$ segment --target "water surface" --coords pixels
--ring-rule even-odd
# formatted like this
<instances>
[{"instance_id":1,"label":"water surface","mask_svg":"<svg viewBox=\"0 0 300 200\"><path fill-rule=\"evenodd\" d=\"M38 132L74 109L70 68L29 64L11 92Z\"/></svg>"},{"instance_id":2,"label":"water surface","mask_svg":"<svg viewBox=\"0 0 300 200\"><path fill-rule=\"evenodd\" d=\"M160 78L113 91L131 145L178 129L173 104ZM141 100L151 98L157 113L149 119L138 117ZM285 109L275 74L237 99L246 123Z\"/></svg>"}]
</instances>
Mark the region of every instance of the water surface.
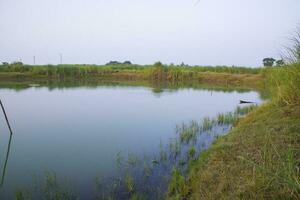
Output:
<instances>
[{"instance_id":1,"label":"water surface","mask_svg":"<svg viewBox=\"0 0 300 200\"><path fill-rule=\"evenodd\" d=\"M99 175L114 173L116 169L116 155L120 152L139 154L149 154L157 152L161 142L166 143L174 137L176 124L193 120L200 121L205 117L214 117L219 113L233 111L238 105L240 99L247 100L260 103L259 93L251 91L240 93L236 91L226 92L186 88L177 90L162 89L158 94L152 88L144 87L128 87L100 86L91 88L84 87L64 88L32 87L22 90L0 88L0 96L6 108L14 134L11 141L11 147L6 170L4 182L0 190L0 199L10 199L18 189L26 187L34 182L35 177L39 177L46 171L53 171L60 177L66 177L72 184L79 196L85 199L92 199L95 179ZM9 134L2 112L0 118L0 168L2 172L8 146Z\"/></svg>"}]
</instances>

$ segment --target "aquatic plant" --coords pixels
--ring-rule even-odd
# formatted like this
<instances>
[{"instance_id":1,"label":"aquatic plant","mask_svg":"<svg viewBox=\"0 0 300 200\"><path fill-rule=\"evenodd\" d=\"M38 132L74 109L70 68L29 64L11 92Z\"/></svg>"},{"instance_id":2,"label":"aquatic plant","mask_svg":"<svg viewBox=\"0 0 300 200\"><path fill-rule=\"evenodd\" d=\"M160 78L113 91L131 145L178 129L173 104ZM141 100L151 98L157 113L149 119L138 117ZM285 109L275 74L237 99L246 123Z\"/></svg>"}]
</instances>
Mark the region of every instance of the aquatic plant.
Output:
<instances>
[{"instance_id":1,"label":"aquatic plant","mask_svg":"<svg viewBox=\"0 0 300 200\"><path fill-rule=\"evenodd\" d=\"M170 141L169 145L169 149L171 157L173 157L176 161L177 155L178 157L181 151L181 146L179 141L177 140L179 139L172 139L174 140Z\"/></svg>"},{"instance_id":2,"label":"aquatic plant","mask_svg":"<svg viewBox=\"0 0 300 200\"><path fill-rule=\"evenodd\" d=\"M236 124L239 118L239 115L235 114L237 113L227 112L229 113L222 114L218 114L217 118L218 124L225 125L234 124L232 125Z\"/></svg>"},{"instance_id":3,"label":"aquatic plant","mask_svg":"<svg viewBox=\"0 0 300 200\"><path fill-rule=\"evenodd\" d=\"M138 193L134 193L130 198L130 200L145 200L146 199L142 194Z\"/></svg>"},{"instance_id":4,"label":"aquatic plant","mask_svg":"<svg viewBox=\"0 0 300 200\"><path fill-rule=\"evenodd\" d=\"M121 167L124 160L124 157L122 155L122 151L119 151L116 156L116 160L117 166L119 169Z\"/></svg>"},{"instance_id":5,"label":"aquatic plant","mask_svg":"<svg viewBox=\"0 0 300 200\"><path fill-rule=\"evenodd\" d=\"M241 116L245 115L250 112L255 108L257 108L257 105L251 104L253 105L241 107L239 106L237 107L234 113L235 113L239 115L243 115Z\"/></svg>"},{"instance_id":6,"label":"aquatic plant","mask_svg":"<svg viewBox=\"0 0 300 200\"><path fill-rule=\"evenodd\" d=\"M133 167L137 166L140 161L138 156L134 154L129 153L126 162L127 160L127 164L131 167Z\"/></svg>"},{"instance_id":7,"label":"aquatic plant","mask_svg":"<svg viewBox=\"0 0 300 200\"><path fill-rule=\"evenodd\" d=\"M195 150L197 149L193 146L189 148L188 153L188 158L191 159L195 158L197 150Z\"/></svg>"},{"instance_id":8,"label":"aquatic plant","mask_svg":"<svg viewBox=\"0 0 300 200\"><path fill-rule=\"evenodd\" d=\"M132 176L128 173L126 173L125 178L125 185L127 190L129 194L132 194L134 192L135 186L134 180Z\"/></svg>"},{"instance_id":9,"label":"aquatic plant","mask_svg":"<svg viewBox=\"0 0 300 200\"><path fill-rule=\"evenodd\" d=\"M147 164L149 163L145 161L144 164L144 174L146 178L150 177L152 173L152 168L150 164Z\"/></svg>"},{"instance_id":10,"label":"aquatic plant","mask_svg":"<svg viewBox=\"0 0 300 200\"><path fill-rule=\"evenodd\" d=\"M185 182L185 178L182 174L180 170L178 168L174 167L172 171L172 174L168 189L168 195L170 196L174 196L176 200L177 199L183 199L185 198L181 198L186 195L187 196L189 192L188 188L186 186ZM178 194L182 195L180 197L176 195Z\"/></svg>"},{"instance_id":11,"label":"aquatic plant","mask_svg":"<svg viewBox=\"0 0 300 200\"><path fill-rule=\"evenodd\" d=\"M165 150L164 149L162 142L160 142L160 153L159 151L160 157L160 162L165 162L167 159L167 154Z\"/></svg>"},{"instance_id":12,"label":"aquatic plant","mask_svg":"<svg viewBox=\"0 0 300 200\"><path fill-rule=\"evenodd\" d=\"M211 130L214 124L214 120L212 120L208 117L206 117L203 119L202 126L202 131L206 131Z\"/></svg>"},{"instance_id":13,"label":"aquatic plant","mask_svg":"<svg viewBox=\"0 0 300 200\"><path fill-rule=\"evenodd\" d=\"M56 173L48 171L46 171L42 180L36 180L35 185L34 185L30 188L29 188L22 190L17 190L15 196L17 200L39 199L50 200L58 199L71 200L78 200L79 198L77 194L73 191L71 186L70 183L66 182L62 182L61 180L58 180Z\"/></svg>"},{"instance_id":14,"label":"aquatic plant","mask_svg":"<svg viewBox=\"0 0 300 200\"><path fill-rule=\"evenodd\" d=\"M189 125L184 124L184 123L180 126L177 125L176 127L176 131L180 138L180 142L183 143L190 143L188 142L193 141L195 142L197 135L197 134L200 130L200 127L198 123L194 121L191 121Z\"/></svg>"}]
</instances>

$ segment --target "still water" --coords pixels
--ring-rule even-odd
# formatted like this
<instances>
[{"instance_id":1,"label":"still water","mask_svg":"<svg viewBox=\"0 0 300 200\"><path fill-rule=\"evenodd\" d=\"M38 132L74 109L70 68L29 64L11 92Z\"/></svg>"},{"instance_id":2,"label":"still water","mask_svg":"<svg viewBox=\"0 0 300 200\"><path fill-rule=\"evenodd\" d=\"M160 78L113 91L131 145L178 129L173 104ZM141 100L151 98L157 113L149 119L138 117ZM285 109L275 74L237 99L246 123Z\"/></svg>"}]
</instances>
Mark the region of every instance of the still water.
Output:
<instances>
[{"instance_id":1,"label":"still water","mask_svg":"<svg viewBox=\"0 0 300 200\"><path fill-rule=\"evenodd\" d=\"M120 152L133 153L139 155L149 154L157 152L161 143L166 143L175 136L175 128L177 124L193 120L200 121L205 117L214 117L219 113L233 111L238 105L240 99L252 101L257 103L261 102L259 94L253 91L241 92L234 91L228 92L187 88L176 90L164 89L157 93L147 87L129 87L100 86L91 88L84 87L66 88L31 87L21 90L16 90L4 88L0 89L0 96L5 106L14 134L11 139L11 145L5 173L3 173L9 139L9 134L3 114L0 115L0 165L2 185L0 189L0 199L13 199L17 191L29 187L41 176L48 171L54 172L59 177L66 178L72 185L78 195L84 199L93 199L95 178L100 175L112 174L117 170L116 163L116 155Z\"/></svg>"}]
</instances>

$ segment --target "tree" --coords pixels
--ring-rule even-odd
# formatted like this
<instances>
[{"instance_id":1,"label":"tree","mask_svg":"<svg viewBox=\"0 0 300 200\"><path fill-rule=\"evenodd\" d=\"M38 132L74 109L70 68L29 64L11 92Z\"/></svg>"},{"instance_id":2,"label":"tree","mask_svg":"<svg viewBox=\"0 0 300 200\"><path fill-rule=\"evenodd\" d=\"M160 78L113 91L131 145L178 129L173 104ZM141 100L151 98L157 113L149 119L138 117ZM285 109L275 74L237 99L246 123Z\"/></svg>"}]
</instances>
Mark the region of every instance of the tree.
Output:
<instances>
[{"instance_id":1,"label":"tree","mask_svg":"<svg viewBox=\"0 0 300 200\"><path fill-rule=\"evenodd\" d=\"M154 62L154 67L163 67L163 64L159 61L155 63Z\"/></svg>"},{"instance_id":2,"label":"tree","mask_svg":"<svg viewBox=\"0 0 300 200\"><path fill-rule=\"evenodd\" d=\"M125 61L123 64L129 65L133 64L129 61Z\"/></svg>"},{"instance_id":3,"label":"tree","mask_svg":"<svg viewBox=\"0 0 300 200\"><path fill-rule=\"evenodd\" d=\"M118 61L111 61L105 65L116 65L123 64Z\"/></svg>"},{"instance_id":4,"label":"tree","mask_svg":"<svg viewBox=\"0 0 300 200\"><path fill-rule=\"evenodd\" d=\"M273 58L264 58L263 60L263 64L265 67L269 67L273 66L275 61L277 61Z\"/></svg>"},{"instance_id":5,"label":"tree","mask_svg":"<svg viewBox=\"0 0 300 200\"><path fill-rule=\"evenodd\" d=\"M14 62L10 63L13 65L22 65L24 64L20 61L16 61Z\"/></svg>"},{"instance_id":6,"label":"tree","mask_svg":"<svg viewBox=\"0 0 300 200\"><path fill-rule=\"evenodd\" d=\"M276 66L283 66L285 64L283 60L284 59L281 59L276 61Z\"/></svg>"}]
</instances>

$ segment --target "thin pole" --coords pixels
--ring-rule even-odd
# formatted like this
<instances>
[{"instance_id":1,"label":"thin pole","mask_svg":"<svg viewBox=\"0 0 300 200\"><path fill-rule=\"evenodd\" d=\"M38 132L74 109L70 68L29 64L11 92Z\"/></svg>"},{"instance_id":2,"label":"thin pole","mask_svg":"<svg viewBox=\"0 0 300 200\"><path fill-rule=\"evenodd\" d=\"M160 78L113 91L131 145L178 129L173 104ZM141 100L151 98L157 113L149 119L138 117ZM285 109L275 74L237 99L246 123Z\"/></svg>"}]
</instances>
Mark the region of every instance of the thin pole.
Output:
<instances>
[{"instance_id":1,"label":"thin pole","mask_svg":"<svg viewBox=\"0 0 300 200\"><path fill-rule=\"evenodd\" d=\"M2 187L4 183L6 171L8 159L9 157L11 145L12 135L11 133L9 140L7 151L5 160L3 169L2 176L0 184L0 187Z\"/></svg>"},{"instance_id":2,"label":"thin pole","mask_svg":"<svg viewBox=\"0 0 300 200\"><path fill-rule=\"evenodd\" d=\"M3 105L1 99L0 100L0 104L5 117L7 125L9 129L11 136L13 133L11 129L11 126L10 126L8 118Z\"/></svg>"},{"instance_id":3,"label":"thin pole","mask_svg":"<svg viewBox=\"0 0 300 200\"><path fill-rule=\"evenodd\" d=\"M33 56L33 60L34 66L36 62L35 61L35 56Z\"/></svg>"},{"instance_id":4,"label":"thin pole","mask_svg":"<svg viewBox=\"0 0 300 200\"><path fill-rule=\"evenodd\" d=\"M60 64L62 64L62 58L63 60L62 56L64 55L60 54Z\"/></svg>"}]
</instances>

